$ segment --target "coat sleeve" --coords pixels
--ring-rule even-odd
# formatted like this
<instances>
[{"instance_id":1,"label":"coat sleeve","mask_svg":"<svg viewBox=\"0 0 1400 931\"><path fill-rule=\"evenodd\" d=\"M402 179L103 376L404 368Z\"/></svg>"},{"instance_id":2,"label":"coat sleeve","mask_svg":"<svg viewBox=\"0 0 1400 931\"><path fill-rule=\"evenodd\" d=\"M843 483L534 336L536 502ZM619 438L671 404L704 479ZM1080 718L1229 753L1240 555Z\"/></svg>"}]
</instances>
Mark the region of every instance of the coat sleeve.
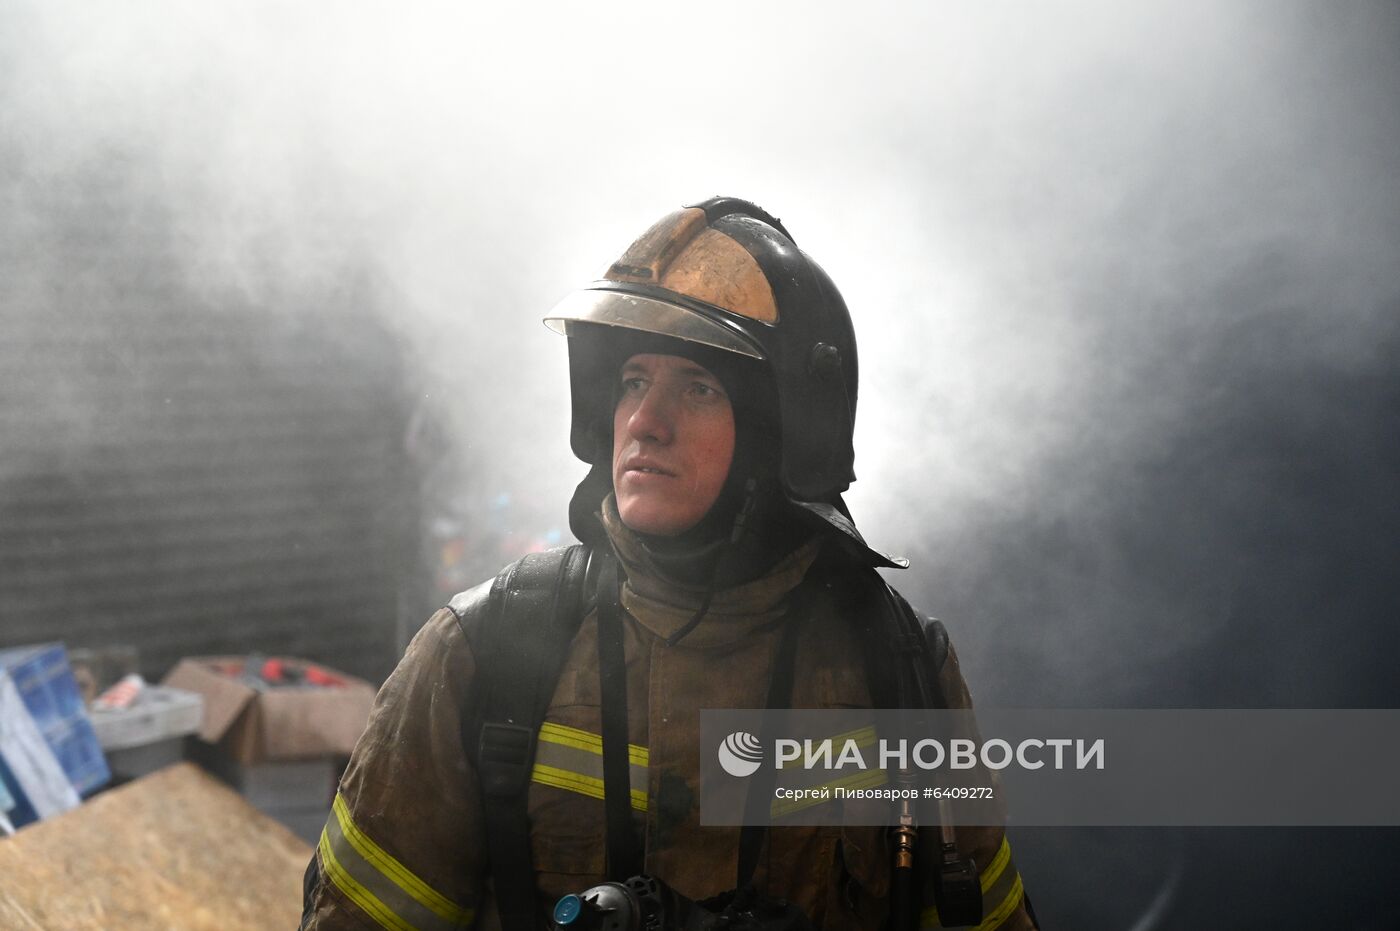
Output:
<instances>
[{"instance_id":1,"label":"coat sleeve","mask_svg":"<svg viewBox=\"0 0 1400 931\"><path fill-rule=\"evenodd\" d=\"M956 827L957 846L961 855L972 857L978 869L982 900L982 922L974 927L979 931L1025 931L1036 928L1004 828L1000 826L980 827ZM944 696L950 709L972 709L972 699L961 672L956 652L949 642L939 676ZM950 927L942 924L936 908L929 904L921 915L920 928L929 930ZM935 874L931 872L925 876L924 902L932 903ZM984 771L985 777L997 786L1000 795L995 773ZM937 632L946 644L946 635L937 621L931 621L939 628Z\"/></svg>"},{"instance_id":2,"label":"coat sleeve","mask_svg":"<svg viewBox=\"0 0 1400 931\"><path fill-rule=\"evenodd\" d=\"M399 665L383 686L334 799L333 808L306 877L302 931L331 931L335 929L419 929L433 931L472 927L480 904L486 863L476 775L462 744L459 715L475 669L470 647L450 610L443 608L432 617L412 641Z\"/></svg>"}]
</instances>

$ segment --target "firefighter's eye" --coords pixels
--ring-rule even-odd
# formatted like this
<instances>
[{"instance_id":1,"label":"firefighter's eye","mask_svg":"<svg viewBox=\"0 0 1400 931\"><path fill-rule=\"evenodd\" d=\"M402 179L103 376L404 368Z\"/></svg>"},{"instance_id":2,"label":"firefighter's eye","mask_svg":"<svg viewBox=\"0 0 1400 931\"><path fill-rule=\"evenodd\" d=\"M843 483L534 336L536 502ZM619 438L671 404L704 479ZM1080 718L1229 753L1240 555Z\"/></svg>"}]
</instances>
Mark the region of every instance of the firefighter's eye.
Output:
<instances>
[{"instance_id":1,"label":"firefighter's eye","mask_svg":"<svg viewBox=\"0 0 1400 931\"><path fill-rule=\"evenodd\" d=\"M640 376L629 376L622 379L621 386L624 394L630 394L638 392L644 389L646 383L644 378Z\"/></svg>"}]
</instances>

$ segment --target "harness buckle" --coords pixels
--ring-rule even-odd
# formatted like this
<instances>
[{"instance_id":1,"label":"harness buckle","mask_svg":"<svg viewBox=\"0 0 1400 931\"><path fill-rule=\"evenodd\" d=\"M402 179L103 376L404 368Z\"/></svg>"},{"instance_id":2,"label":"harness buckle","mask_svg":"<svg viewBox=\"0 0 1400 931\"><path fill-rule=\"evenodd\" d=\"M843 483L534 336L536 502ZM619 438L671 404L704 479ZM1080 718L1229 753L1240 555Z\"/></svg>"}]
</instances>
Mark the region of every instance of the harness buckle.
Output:
<instances>
[{"instance_id":1,"label":"harness buckle","mask_svg":"<svg viewBox=\"0 0 1400 931\"><path fill-rule=\"evenodd\" d=\"M484 793L489 797L508 798L523 795L529 780L535 742L535 732L529 728L504 722L486 722L481 725L478 759L478 773Z\"/></svg>"}]
</instances>

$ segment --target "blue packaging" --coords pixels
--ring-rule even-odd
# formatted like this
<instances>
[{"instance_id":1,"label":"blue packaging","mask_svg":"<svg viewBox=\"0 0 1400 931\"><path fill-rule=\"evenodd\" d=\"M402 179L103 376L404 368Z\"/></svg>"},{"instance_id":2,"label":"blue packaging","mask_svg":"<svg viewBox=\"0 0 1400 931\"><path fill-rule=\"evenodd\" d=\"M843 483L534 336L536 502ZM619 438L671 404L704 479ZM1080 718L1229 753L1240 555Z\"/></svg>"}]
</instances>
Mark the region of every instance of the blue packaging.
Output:
<instances>
[{"instance_id":1,"label":"blue packaging","mask_svg":"<svg viewBox=\"0 0 1400 931\"><path fill-rule=\"evenodd\" d=\"M88 716L62 644L50 643L0 651L0 665L14 682L21 699L75 790L83 797L110 781L110 772Z\"/></svg>"},{"instance_id":2,"label":"blue packaging","mask_svg":"<svg viewBox=\"0 0 1400 931\"><path fill-rule=\"evenodd\" d=\"M16 802L12 795L9 791L4 780L3 775L0 775L0 816L5 816L16 807ZM0 760L0 766L3 766L3 760Z\"/></svg>"}]
</instances>

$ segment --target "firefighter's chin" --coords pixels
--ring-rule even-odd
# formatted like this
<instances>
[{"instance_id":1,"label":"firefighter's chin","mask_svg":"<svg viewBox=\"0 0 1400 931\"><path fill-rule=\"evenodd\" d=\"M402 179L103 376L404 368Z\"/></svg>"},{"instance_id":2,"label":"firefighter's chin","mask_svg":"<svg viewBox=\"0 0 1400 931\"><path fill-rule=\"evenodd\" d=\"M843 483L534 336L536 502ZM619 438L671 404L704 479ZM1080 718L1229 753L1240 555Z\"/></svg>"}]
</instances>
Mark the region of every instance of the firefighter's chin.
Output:
<instances>
[{"instance_id":1,"label":"firefighter's chin","mask_svg":"<svg viewBox=\"0 0 1400 931\"><path fill-rule=\"evenodd\" d=\"M619 478L615 492L619 516L624 524L633 531L653 536L675 536L683 533L698 525L715 501L698 498L690 487L676 476L655 472L628 470Z\"/></svg>"}]
</instances>

